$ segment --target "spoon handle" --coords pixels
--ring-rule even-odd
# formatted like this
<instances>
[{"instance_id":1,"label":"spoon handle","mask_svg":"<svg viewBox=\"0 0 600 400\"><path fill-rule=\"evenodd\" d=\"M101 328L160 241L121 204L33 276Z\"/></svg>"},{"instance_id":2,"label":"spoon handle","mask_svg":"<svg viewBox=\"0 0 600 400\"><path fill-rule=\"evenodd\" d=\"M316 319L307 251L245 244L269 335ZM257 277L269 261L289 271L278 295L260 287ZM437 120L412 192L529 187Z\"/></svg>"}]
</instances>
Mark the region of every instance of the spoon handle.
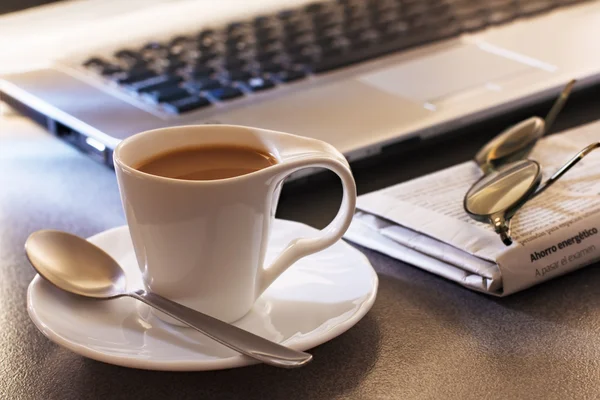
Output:
<instances>
[{"instance_id":1,"label":"spoon handle","mask_svg":"<svg viewBox=\"0 0 600 400\"><path fill-rule=\"evenodd\" d=\"M286 368L296 368L304 365L312 359L312 355L285 347L227 323L167 299L157 294L142 290L138 290L127 295L135 298L185 324L195 329L210 338L234 350L270 365Z\"/></svg>"}]
</instances>

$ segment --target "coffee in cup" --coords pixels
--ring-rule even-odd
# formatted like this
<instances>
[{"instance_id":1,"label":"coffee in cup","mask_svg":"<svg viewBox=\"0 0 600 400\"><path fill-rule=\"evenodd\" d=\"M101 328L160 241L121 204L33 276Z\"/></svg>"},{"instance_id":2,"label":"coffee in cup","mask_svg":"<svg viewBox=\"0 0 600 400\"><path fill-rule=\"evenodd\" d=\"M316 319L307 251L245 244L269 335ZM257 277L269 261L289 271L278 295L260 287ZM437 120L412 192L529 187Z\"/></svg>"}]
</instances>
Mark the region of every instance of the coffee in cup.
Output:
<instances>
[{"instance_id":1,"label":"coffee in cup","mask_svg":"<svg viewBox=\"0 0 600 400\"><path fill-rule=\"evenodd\" d=\"M277 161L274 156L259 149L237 146L213 145L215 146L187 147L181 148L159 154L141 162L135 169L146 173L170 178L188 180L213 180L230 178L251 173L275 165Z\"/></svg>"}]
</instances>

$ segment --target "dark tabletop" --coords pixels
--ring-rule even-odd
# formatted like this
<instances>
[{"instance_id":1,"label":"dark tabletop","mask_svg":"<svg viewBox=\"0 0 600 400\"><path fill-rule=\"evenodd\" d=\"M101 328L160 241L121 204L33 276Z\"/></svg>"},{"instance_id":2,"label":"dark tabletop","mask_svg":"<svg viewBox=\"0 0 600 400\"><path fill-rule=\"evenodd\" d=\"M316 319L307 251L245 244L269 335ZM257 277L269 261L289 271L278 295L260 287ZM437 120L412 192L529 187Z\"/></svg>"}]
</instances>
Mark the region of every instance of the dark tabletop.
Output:
<instances>
[{"instance_id":1,"label":"dark tabletop","mask_svg":"<svg viewBox=\"0 0 600 400\"><path fill-rule=\"evenodd\" d=\"M19 11L29 8L42 5L59 1L60 0L0 0L0 14L12 12Z\"/></svg>"},{"instance_id":2,"label":"dark tabletop","mask_svg":"<svg viewBox=\"0 0 600 400\"><path fill-rule=\"evenodd\" d=\"M263 399L538 398L599 398L600 394L600 271L595 265L501 300L475 293L443 279L374 252L364 251L379 274L380 284L377 300L368 315L348 332L312 350L314 362L300 370L280 370L262 365L223 371L188 373L156 372L122 368L87 359L53 344L36 329L26 312L26 289L34 274L23 253L23 243L30 232L44 228L56 228L87 236L124 223L114 172L78 153L67 145L34 128L28 128L15 116L0 117L0 399ZM548 103L459 132L439 144L379 158L353 166L360 194L406 180L469 159L487 138L533 111L543 113ZM285 187L278 216L324 227L338 208L341 187L327 176ZM575 95L556 125L558 130L600 117L600 88Z\"/></svg>"}]
</instances>

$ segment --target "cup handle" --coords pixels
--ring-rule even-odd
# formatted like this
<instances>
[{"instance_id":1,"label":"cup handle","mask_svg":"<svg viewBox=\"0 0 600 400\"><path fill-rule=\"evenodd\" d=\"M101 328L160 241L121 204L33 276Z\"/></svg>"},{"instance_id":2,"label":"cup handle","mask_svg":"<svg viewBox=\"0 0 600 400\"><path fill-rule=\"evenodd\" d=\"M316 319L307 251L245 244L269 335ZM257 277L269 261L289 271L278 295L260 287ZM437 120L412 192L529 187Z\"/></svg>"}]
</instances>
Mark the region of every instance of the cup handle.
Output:
<instances>
[{"instance_id":1,"label":"cup handle","mask_svg":"<svg viewBox=\"0 0 600 400\"><path fill-rule=\"evenodd\" d=\"M277 279L288 268L301 258L325 249L332 245L341 238L348 228L352 220L356 204L356 185L349 166L341 154L337 158L326 156L304 155L294 160L283 163L275 178L278 183L294 172L306 168L325 168L337 174L341 180L343 187L343 196L340 208L337 214L330 224L321 231L321 236L314 238L299 238L291 241L278 257L267 268L263 268L259 277L257 297Z\"/></svg>"}]
</instances>

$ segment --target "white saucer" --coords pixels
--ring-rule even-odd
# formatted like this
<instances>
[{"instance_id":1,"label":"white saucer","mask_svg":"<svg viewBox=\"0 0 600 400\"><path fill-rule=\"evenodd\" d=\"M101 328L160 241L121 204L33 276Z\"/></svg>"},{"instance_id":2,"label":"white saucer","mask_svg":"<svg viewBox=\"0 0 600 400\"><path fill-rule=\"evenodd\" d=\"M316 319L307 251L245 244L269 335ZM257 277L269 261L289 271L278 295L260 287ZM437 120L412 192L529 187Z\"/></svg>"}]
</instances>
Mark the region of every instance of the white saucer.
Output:
<instances>
[{"instance_id":1,"label":"white saucer","mask_svg":"<svg viewBox=\"0 0 600 400\"><path fill-rule=\"evenodd\" d=\"M27 302L30 317L43 334L56 343L84 356L101 361L127 367L160 370L211 370L237 367L255 364L254 360L239 354L207 338L194 330L169 325L152 316L146 306L130 298L101 301L87 299L62 292L37 275L29 285ZM338 336L358 322L371 307L375 299L378 285L377 275L364 255L341 240L328 249L300 260L280 277L257 301L252 310L235 325L271 340L299 350L307 350ZM141 287L140 277L127 227L118 227L91 237L89 241L99 246L116 259L125 270L131 287ZM316 229L295 222L276 220L274 224L267 259L273 258L294 238L317 235Z\"/></svg>"}]
</instances>

